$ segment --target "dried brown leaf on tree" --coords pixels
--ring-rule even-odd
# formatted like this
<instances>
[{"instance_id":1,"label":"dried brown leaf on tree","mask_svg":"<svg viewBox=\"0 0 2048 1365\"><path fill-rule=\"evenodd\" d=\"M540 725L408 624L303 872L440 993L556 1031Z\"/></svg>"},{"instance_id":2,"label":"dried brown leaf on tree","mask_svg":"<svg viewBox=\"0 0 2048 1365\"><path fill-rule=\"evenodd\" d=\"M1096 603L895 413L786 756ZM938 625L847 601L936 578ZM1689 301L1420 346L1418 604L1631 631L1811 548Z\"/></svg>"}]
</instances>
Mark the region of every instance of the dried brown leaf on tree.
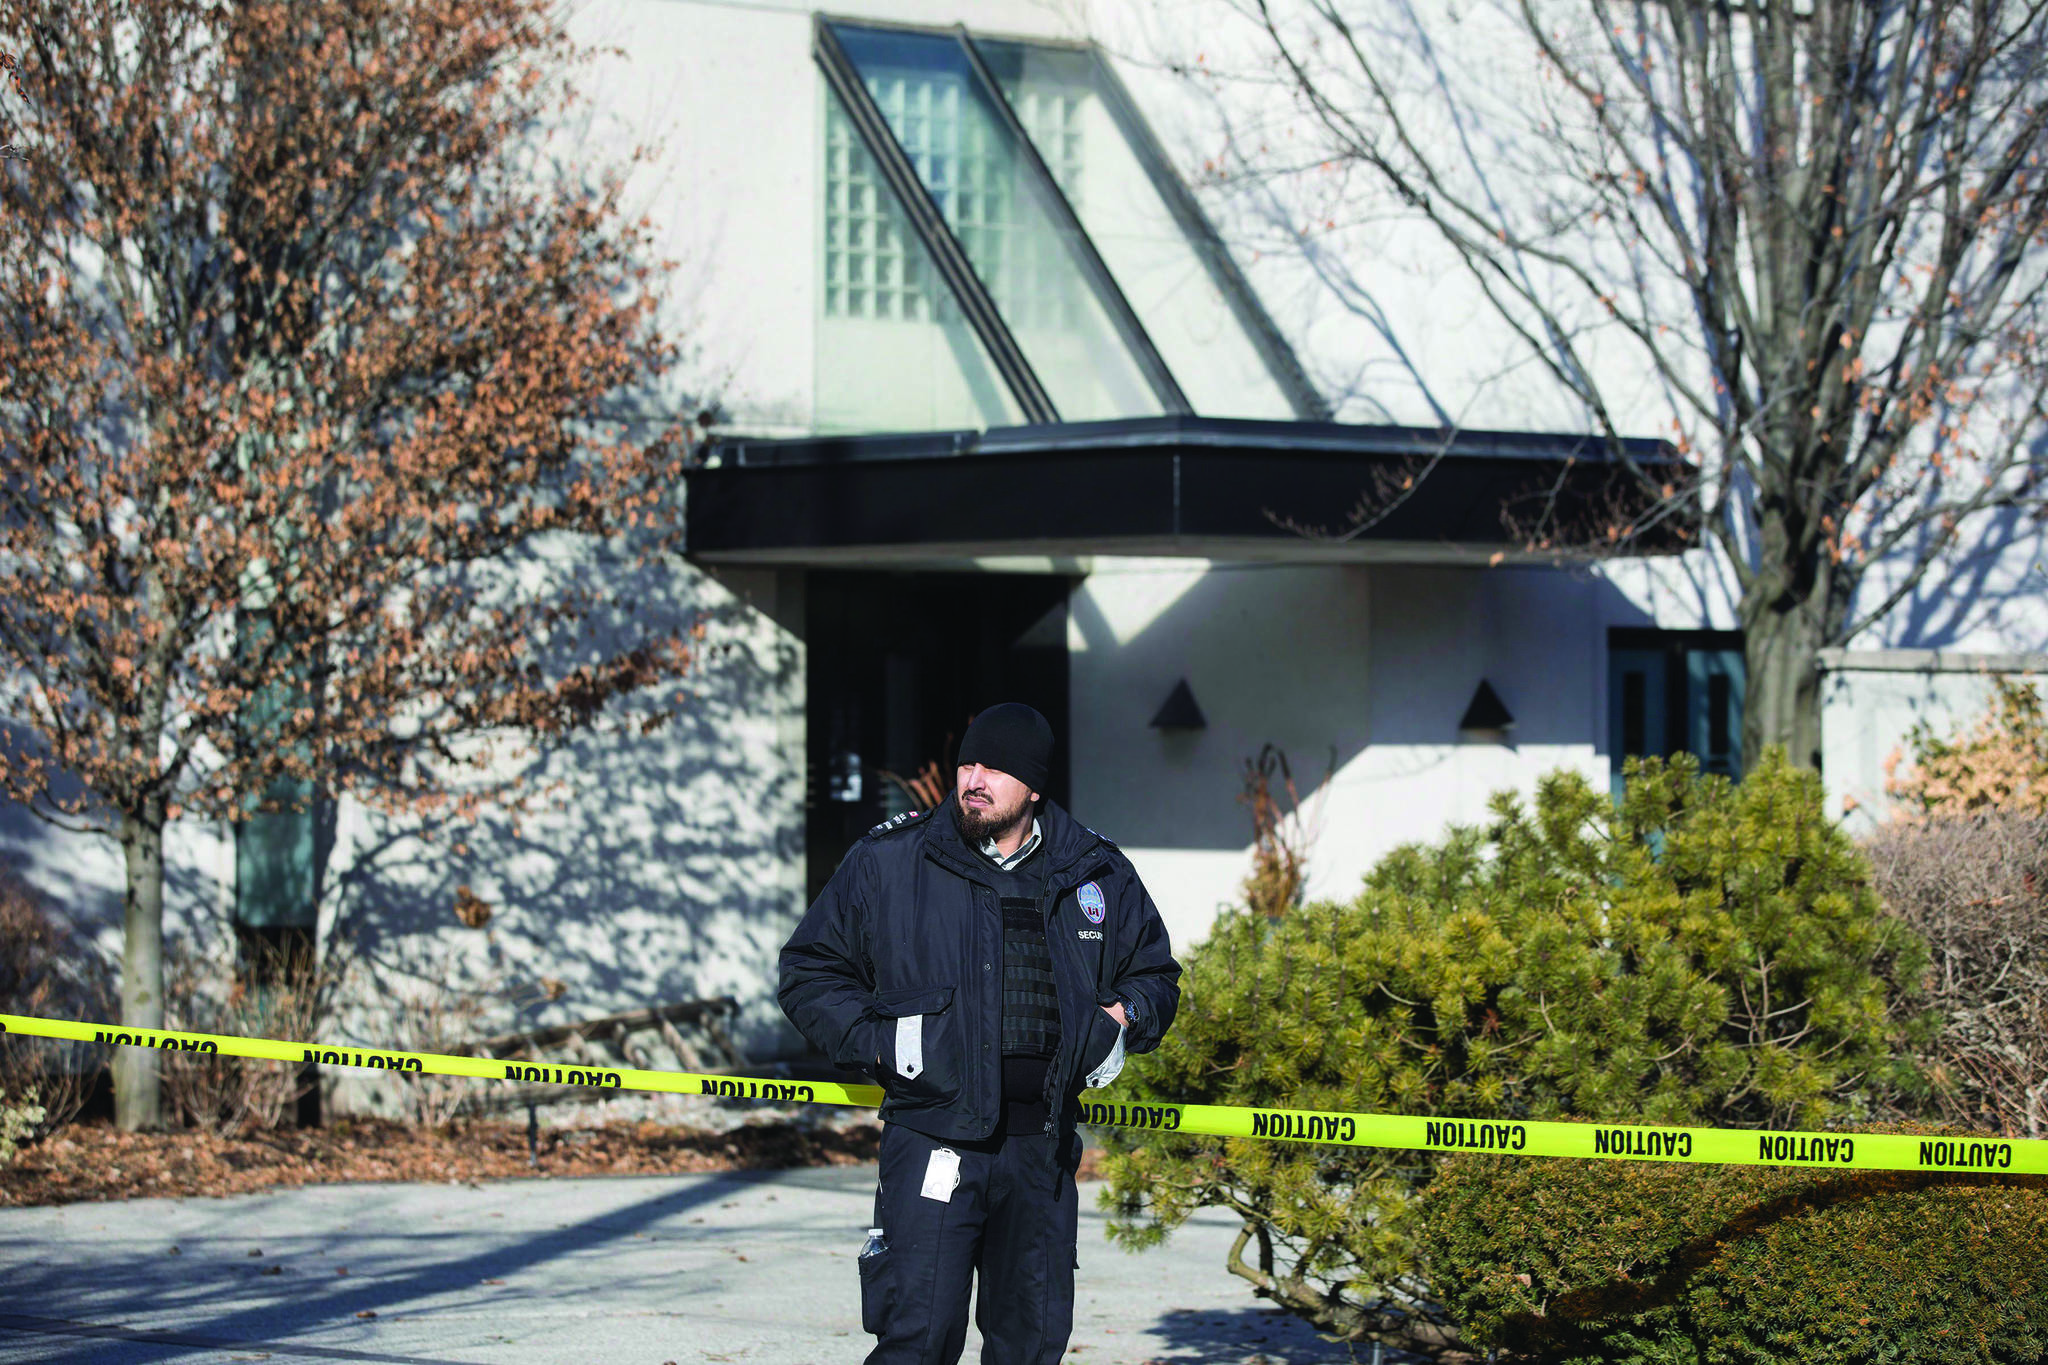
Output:
<instances>
[{"instance_id":1,"label":"dried brown leaf on tree","mask_svg":"<svg viewBox=\"0 0 2048 1365\"><path fill-rule=\"evenodd\" d=\"M683 704L645 698L693 665L692 630L622 621L602 586L563 573L536 587L505 567L539 545L608 541L646 559L672 550L686 437L655 396L671 381L677 348L655 315L665 286L648 227L621 212L622 167L544 153L569 98L560 76L589 55L566 37L548 0L265 0L197 7L180 0L0 0L0 29L26 43L4 134L20 147L0 212L0 449L10 473L0 525L0 666L23 690L0 748L0 796L120 843L138 911L124 960L123 1022L160 1025L163 827L183 815L226 820L348 795L393 812L465 814L520 794L496 765L513 739L543 743L588 726L629 693L644 711ZM116 1064L123 1121L154 1122L154 1054L125 1049Z\"/></svg>"},{"instance_id":2,"label":"dried brown leaf on tree","mask_svg":"<svg viewBox=\"0 0 2048 1365\"><path fill-rule=\"evenodd\" d=\"M494 914L492 904L476 896L468 885L457 886L454 902L454 912L458 921L466 927L474 929L482 928L489 924Z\"/></svg>"}]
</instances>

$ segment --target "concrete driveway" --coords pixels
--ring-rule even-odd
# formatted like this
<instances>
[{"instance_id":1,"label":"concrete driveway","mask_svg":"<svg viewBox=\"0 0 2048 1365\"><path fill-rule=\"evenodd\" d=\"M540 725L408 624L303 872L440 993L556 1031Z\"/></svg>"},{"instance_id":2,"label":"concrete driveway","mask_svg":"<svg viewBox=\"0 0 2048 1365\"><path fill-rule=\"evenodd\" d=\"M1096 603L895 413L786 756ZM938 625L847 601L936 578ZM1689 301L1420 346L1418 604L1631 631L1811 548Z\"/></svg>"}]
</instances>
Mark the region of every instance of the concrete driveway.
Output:
<instances>
[{"instance_id":1,"label":"concrete driveway","mask_svg":"<svg viewBox=\"0 0 2048 1365\"><path fill-rule=\"evenodd\" d=\"M161 1200L0 1211L0 1362L131 1365L147 1362L334 1361L469 1365L701 1365L825 1365L860 1361L872 1341L859 1330L855 1258L871 1208L872 1167L700 1176L528 1181L494 1185L328 1185L220 1200ZM1077 1326L1068 1360L1076 1365L1224 1362L1234 1365L1334 1365L1354 1358L1290 1318L1264 1310L1222 1266L1233 1225L1212 1215L1181 1231L1164 1248L1134 1256L1108 1245L1091 1186L1083 1186ZM964 1360L978 1360L979 1337L971 1334Z\"/></svg>"}]
</instances>

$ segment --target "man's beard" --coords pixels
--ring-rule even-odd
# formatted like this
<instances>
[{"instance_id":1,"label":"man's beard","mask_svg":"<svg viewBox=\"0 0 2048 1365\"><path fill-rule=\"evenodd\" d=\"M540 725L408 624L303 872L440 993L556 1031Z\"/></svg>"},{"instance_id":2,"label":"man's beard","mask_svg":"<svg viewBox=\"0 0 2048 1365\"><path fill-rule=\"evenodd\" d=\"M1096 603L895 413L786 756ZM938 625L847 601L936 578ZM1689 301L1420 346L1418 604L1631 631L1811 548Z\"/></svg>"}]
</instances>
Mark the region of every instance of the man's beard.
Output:
<instances>
[{"instance_id":1,"label":"man's beard","mask_svg":"<svg viewBox=\"0 0 2048 1365\"><path fill-rule=\"evenodd\" d=\"M977 809L962 803L958 804L957 813L959 827L963 836L976 846L993 838L1024 818L1030 807L1030 800L1027 795L1007 810L990 807Z\"/></svg>"}]
</instances>

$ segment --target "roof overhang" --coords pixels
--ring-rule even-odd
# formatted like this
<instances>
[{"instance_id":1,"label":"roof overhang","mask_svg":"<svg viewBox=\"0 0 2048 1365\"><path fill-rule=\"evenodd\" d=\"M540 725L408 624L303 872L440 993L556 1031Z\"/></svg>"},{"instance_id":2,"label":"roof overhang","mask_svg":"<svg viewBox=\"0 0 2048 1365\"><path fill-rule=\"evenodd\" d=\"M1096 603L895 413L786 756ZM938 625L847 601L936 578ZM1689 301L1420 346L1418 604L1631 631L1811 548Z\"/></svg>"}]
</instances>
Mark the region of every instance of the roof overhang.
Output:
<instances>
[{"instance_id":1,"label":"roof overhang","mask_svg":"<svg viewBox=\"0 0 2048 1365\"><path fill-rule=\"evenodd\" d=\"M1532 547L1530 527L1579 528L1581 541L1599 538L1590 528L1636 521L1653 501L1637 470L1667 471L1672 485L1690 482L1691 469L1666 442L1643 440L1613 445L1593 437L1170 416L1102 422L886 435L716 441L704 465L687 473L687 552L697 562L855 567L989 566L990 561L1080 567L1096 555L1167 556L1243 562L1467 562L1494 558L1549 560L1573 548L1568 530ZM1629 554L1672 553L1693 544L1697 529L1668 518L1630 539Z\"/></svg>"}]
</instances>

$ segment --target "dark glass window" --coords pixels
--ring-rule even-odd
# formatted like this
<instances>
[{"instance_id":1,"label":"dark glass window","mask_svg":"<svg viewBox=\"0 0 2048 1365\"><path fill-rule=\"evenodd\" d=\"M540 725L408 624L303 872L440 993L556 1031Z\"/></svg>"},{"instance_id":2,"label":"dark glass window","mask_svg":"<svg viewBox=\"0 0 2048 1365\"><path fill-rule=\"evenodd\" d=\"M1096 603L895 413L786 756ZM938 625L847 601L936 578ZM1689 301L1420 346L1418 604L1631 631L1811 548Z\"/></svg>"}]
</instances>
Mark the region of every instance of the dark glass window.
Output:
<instances>
[{"instance_id":1,"label":"dark glass window","mask_svg":"<svg viewBox=\"0 0 2048 1365\"><path fill-rule=\"evenodd\" d=\"M321 849L321 803L310 781L280 776L234 825L236 876L232 920L246 965L254 965L261 977L278 967L278 953L309 949L316 926ZM287 708L307 704L307 689L287 679L261 687L238 718L247 745L270 743ZM251 611L241 615L239 647L253 655L264 647L269 627L264 613Z\"/></svg>"},{"instance_id":2,"label":"dark glass window","mask_svg":"<svg viewBox=\"0 0 2048 1365\"><path fill-rule=\"evenodd\" d=\"M1703 770L1738 778L1743 770L1740 742L1745 677L1742 638L1738 632L1666 631L1629 628L1609 631L1609 743L1611 783L1617 799L1621 796L1624 761L1631 756L1668 756L1685 751L1699 758Z\"/></svg>"},{"instance_id":3,"label":"dark glass window","mask_svg":"<svg viewBox=\"0 0 2048 1365\"><path fill-rule=\"evenodd\" d=\"M1647 728L1647 674L1642 668L1631 668L1622 673L1622 746L1626 752L1639 754L1645 751Z\"/></svg>"},{"instance_id":4,"label":"dark glass window","mask_svg":"<svg viewBox=\"0 0 2048 1365\"><path fill-rule=\"evenodd\" d=\"M953 791L957 745L972 715L994 701L1022 701L1042 712L1062 739L1069 733L1066 602L1074 582L1064 576L918 572L814 571L806 575L805 619L808 704L807 850L809 895L815 897L853 843L874 825L906 810L930 808L926 797ZM1068 801L1067 746L1056 742L1046 796L1063 805Z\"/></svg>"}]
</instances>

